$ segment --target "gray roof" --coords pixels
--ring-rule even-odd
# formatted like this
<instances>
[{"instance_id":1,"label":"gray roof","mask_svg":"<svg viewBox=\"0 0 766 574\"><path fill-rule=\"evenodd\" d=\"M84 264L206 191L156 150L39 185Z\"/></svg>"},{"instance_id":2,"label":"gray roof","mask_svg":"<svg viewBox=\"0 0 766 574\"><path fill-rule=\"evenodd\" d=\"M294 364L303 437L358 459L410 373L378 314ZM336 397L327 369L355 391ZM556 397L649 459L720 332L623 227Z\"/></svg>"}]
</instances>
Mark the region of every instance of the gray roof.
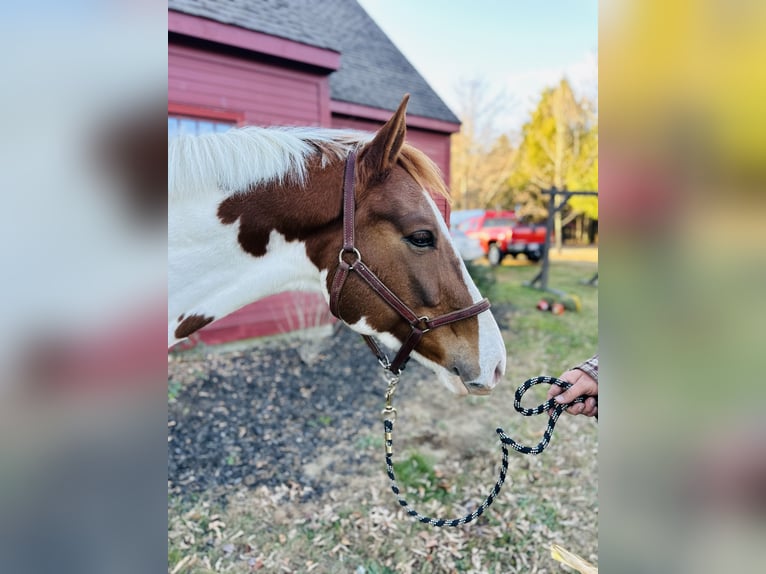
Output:
<instances>
[{"instance_id":1,"label":"gray roof","mask_svg":"<svg viewBox=\"0 0 766 574\"><path fill-rule=\"evenodd\" d=\"M340 68L330 75L331 99L392 111L396 109L404 93L411 93L408 112L412 114L455 123L460 121L373 20L355 0L168 0L168 9L202 17L310 45L334 50L341 53Z\"/></svg>"}]
</instances>

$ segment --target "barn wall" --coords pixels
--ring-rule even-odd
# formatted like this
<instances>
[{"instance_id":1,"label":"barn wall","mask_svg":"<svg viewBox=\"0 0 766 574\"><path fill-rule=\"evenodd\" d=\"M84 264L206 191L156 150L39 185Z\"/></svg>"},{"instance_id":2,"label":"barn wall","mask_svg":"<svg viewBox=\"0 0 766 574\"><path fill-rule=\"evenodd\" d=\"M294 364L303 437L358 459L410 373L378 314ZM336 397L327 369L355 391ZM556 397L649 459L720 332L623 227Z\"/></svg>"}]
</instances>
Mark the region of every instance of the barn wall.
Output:
<instances>
[{"instance_id":1,"label":"barn wall","mask_svg":"<svg viewBox=\"0 0 766 574\"><path fill-rule=\"evenodd\" d=\"M200 340L207 344L216 344L262 336L287 333L292 331L315 327L335 322L321 294L302 292L286 292L266 298L246 306L241 309L198 331L192 338Z\"/></svg>"},{"instance_id":2,"label":"barn wall","mask_svg":"<svg viewBox=\"0 0 766 574\"><path fill-rule=\"evenodd\" d=\"M183 104L213 109L241 112L245 124L262 125L330 125L328 76L219 53L211 52L191 47L171 44L168 50L168 101L173 104Z\"/></svg>"}]
</instances>

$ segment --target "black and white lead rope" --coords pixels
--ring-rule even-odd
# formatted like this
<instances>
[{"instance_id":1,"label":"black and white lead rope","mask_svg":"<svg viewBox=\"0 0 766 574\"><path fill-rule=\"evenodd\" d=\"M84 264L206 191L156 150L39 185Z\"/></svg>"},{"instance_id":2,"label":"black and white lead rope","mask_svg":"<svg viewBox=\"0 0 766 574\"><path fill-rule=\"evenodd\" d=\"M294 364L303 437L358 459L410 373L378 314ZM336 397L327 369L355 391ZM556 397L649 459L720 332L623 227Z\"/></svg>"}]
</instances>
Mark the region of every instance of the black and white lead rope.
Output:
<instances>
[{"instance_id":1,"label":"black and white lead rope","mask_svg":"<svg viewBox=\"0 0 766 574\"><path fill-rule=\"evenodd\" d=\"M391 489L397 498L400 505L408 515L422 523L438 527L454 527L469 523L478 518L492 504L499 493L506 477L508 464L508 451L506 445L523 454L531 454L536 455L542 453L549 443L557 420L565 409L574 404L584 402L586 397L582 396L569 403L562 404L556 403L553 398L534 408L529 409L521 407L521 400L525 392L532 387L539 384L554 384L566 390L573 385L556 377L539 376L527 380L515 392L514 409L524 416L540 415L548 411L552 411L542 440L535 447L531 447L519 444L506 434L502 428L495 429L500 438L502 454L501 467L498 480L483 502L472 512L460 518L451 520L437 519L422 515L412 508L403 496L395 478L392 459L393 453L393 420L389 418L384 418L384 424L386 455L386 467L388 476L391 482Z\"/></svg>"}]
</instances>

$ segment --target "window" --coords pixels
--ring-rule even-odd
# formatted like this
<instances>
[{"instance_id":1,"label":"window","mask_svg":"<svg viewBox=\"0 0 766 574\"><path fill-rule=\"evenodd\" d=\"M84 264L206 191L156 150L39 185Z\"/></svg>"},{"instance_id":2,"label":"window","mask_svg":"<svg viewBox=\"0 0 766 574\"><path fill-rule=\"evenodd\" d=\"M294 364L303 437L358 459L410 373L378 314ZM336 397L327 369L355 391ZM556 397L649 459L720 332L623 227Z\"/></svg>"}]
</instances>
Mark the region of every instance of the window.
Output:
<instances>
[{"instance_id":1,"label":"window","mask_svg":"<svg viewBox=\"0 0 766 574\"><path fill-rule=\"evenodd\" d=\"M509 227L513 225L514 221L510 218L487 218L484 223L484 227L490 228L497 227Z\"/></svg>"},{"instance_id":2,"label":"window","mask_svg":"<svg viewBox=\"0 0 766 574\"><path fill-rule=\"evenodd\" d=\"M244 113L240 111L207 108L194 105L182 104L168 101L168 137L172 138L178 135L197 135L226 132L233 127L244 124Z\"/></svg>"},{"instance_id":3,"label":"window","mask_svg":"<svg viewBox=\"0 0 766 574\"><path fill-rule=\"evenodd\" d=\"M225 132L236 126L236 121L216 120L169 115L168 118L168 133L169 139L178 135L198 135L212 133L220 133Z\"/></svg>"},{"instance_id":4,"label":"window","mask_svg":"<svg viewBox=\"0 0 766 574\"><path fill-rule=\"evenodd\" d=\"M475 218L470 218L458 224L457 228L465 232L472 232L477 230L479 226L479 219Z\"/></svg>"}]
</instances>

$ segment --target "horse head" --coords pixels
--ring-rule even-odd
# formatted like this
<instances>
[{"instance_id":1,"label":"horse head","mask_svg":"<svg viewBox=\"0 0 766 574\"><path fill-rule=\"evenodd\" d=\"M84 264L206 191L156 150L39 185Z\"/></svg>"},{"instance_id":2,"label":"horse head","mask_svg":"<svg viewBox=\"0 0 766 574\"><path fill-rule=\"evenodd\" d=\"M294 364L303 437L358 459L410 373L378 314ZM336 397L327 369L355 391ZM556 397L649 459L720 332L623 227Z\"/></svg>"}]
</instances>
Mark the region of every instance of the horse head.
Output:
<instances>
[{"instance_id":1,"label":"horse head","mask_svg":"<svg viewBox=\"0 0 766 574\"><path fill-rule=\"evenodd\" d=\"M355 250L351 258L351 268L361 259L386 288L409 309L404 313L371 283L350 273L337 297L337 315L355 331L378 339L393 349L401 346L411 336L413 324L405 318L413 313L428 327L428 318L444 317L476 306L482 298L452 242L448 228L426 186L438 193L447 193L437 167L423 154L405 143L406 132L405 115L407 100L406 96L395 114L372 138L358 149L352 168L355 200ZM443 383L456 394L484 394L490 392L504 374L506 358L504 344L497 324L489 311L484 310L434 329L426 330L411 355L435 372ZM339 270L327 275L327 296L331 297Z\"/></svg>"}]
</instances>

